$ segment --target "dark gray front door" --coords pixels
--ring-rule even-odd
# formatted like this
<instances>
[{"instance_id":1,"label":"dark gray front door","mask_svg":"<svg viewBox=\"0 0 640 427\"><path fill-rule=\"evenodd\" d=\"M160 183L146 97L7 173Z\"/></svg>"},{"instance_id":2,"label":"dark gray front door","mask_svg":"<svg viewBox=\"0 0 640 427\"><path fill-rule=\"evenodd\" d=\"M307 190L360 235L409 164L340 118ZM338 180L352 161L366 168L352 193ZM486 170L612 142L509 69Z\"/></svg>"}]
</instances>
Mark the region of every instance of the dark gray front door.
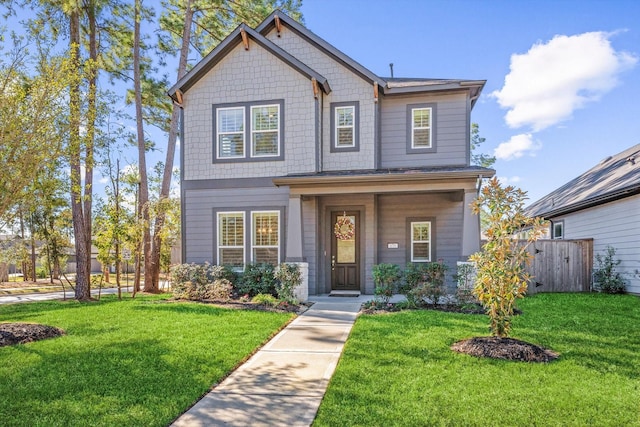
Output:
<instances>
[{"instance_id":1,"label":"dark gray front door","mask_svg":"<svg viewBox=\"0 0 640 427\"><path fill-rule=\"evenodd\" d=\"M359 239L360 235L359 222L359 213L346 211L333 211L331 215L331 290L360 290L360 260ZM338 230L335 229L338 224Z\"/></svg>"}]
</instances>

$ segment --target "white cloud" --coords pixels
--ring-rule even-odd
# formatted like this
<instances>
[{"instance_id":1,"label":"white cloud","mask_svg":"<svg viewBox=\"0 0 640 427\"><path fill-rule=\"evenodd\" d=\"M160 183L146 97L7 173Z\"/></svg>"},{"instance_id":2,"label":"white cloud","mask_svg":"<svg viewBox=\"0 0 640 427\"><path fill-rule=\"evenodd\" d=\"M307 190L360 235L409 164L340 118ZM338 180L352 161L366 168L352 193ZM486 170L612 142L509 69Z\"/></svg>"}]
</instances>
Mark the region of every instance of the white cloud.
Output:
<instances>
[{"instance_id":1,"label":"white cloud","mask_svg":"<svg viewBox=\"0 0 640 427\"><path fill-rule=\"evenodd\" d=\"M502 88L490 94L497 99L501 107L508 109L505 120L511 128L530 126L535 132L570 118L575 110L584 107L586 103L596 101L618 84L618 73L633 67L639 59L631 53L613 50L609 38L615 33L597 32L590 32L572 36L558 35L546 43L535 43L527 53L511 55L510 73L506 77Z\"/></svg>"},{"instance_id":2,"label":"white cloud","mask_svg":"<svg viewBox=\"0 0 640 427\"><path fill-rule=\"evenodd\" d=\"M525 155L525 154L534 155L535 151L539 150L542 146L541 142L534 141L533 136L530 132L526 134L521 134L513 136L506 142L500 143L496 149L494 149L494 155L497 159L504 160L510 160L519 158Z\"/></svg>"},{"instance_id":3,"label":"white cloud","mask_svg":"<svg viewBox=\"0 0 640 427\"><path fill-rule=\"evenodd\" d=\"M502 185L512 185L517 184L521 182L521 178L519 176L515 176L507 177L499 176L498 179Z\"/></svg>"},{"instance_id":4,"label":"white cloud","mask_svg":"<svg viewBox=\"0 0 640 427\"><path fill-rule=\"evenodd\" d=\"M100 178L99 181L100 184L107 184L109 182L109 178L104 176Z\"/></svg>"}]
</instances>

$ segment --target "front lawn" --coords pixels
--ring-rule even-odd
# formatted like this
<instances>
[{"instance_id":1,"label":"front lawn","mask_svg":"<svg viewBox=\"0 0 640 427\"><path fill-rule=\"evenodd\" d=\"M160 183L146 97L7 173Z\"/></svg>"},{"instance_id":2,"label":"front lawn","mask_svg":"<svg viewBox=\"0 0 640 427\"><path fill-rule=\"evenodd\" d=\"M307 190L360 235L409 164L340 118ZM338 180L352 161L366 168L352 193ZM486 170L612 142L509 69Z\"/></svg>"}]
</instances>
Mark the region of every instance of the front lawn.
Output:
<instances>
[{"instance_id":1,"label":"front lawn","mask_svg":"<svg viewBox=\"0 0 640 427\"><path fill-rule=\"evenodd\" d=\"M4 426L166 426L292 318L293 314L225 309L200 304L165 302L166 297L138 297L134 300L127 299L120 302L114 297L103 297L101 302L90 303L64 302L48 302L0 306L0 322L33 322L59 327L66 331L66 336L20 345L0 348L0 424Z\"/></svg>"},{"instance_id":2,"label":"front lawn","mask_svg":"<svg viewBox=\"0 0 640 427\"><path fill-rule=\"evenodd\" d=\"M488 334L488 318L484 316L427 311L410 311L381 315L363 315L358 318L313 426L428 426L537 426L640 426L640 298L632 296L589 294L541 294L520 300L519 307L524 311L513 322L513 336L559 352L561 358L548 364L536 364L477 358L449 350L454 342L470 337Z\"/></svg>"}]
</instances>

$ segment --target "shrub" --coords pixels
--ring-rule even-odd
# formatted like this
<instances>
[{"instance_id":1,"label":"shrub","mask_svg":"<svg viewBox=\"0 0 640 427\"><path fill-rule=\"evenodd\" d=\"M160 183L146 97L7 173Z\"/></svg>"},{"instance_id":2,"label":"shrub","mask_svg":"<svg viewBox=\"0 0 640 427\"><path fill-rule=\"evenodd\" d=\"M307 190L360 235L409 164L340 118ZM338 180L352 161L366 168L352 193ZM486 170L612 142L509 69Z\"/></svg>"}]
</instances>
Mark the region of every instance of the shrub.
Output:
<instances>
[{"instance_id":1,"label":"shrub","mask_svg":"<svg viewBox=\"0 0 640 427\"><path fill-rule=\"evenodd\" d=\"M271 294L267 294L259 293L252 298L252 302L265 305L274 307L278 304L278 300L272 295Z\"/></svg>"},{"instance_id":2,"label":"shrub","mask_svg":"<svg viewBox=\"0 0 640 427\"><path fill-rule=\"evenodd\" d=\"M456 299L458 303L464 306L479 303L473 292L475 278L476 274L475 267L472 263L459 263L458 265L457 274L453 276L456 281Z\"/></svg>"},{"instance_id":3,"label":"shrub","mask_svg":"<svg viewBox=\"0 0 640 427\"><path fill-rule=\"evenodd\" d=\"M228 280L223 278L221 279L217 279L212 283L206 285L206 299L212 299L224 301L228 301L232 297L234 289L232 283Z\"/></svg>"},{"instance_id":4,"label":"shrub","mask_svg":"<svg viewBox=\"0 0 640 427\"><path fill-rule=\"evenodd\" d=\"M238 290L240 294L247 294L251 297L260 294L269 294L273 296L277 296L276 285L276 281L274 273L274 266L267 263L258 263L254 264L247 264L240 280Z\"/></svg>"},{"instance_id":5,"label":"shrub","mask_svg":"<svg viewBox=\"0 0 640 427\"><path fill-rule=\"evenodd\" d=\"M293 264L281 263L275 271L275 277L279 282L276 286L277 295L279 299L291 303L297 302L294 293L294 289L301 284L302 279L299 265Z\"/></svg>"},{"instance_id":6,"label":"shrub","mask_svg":"<svg viewBox=\"0 0 640 427\"><path fill-rule=\"evenodd\" d=\"M616 251L612 246L607 246L604 256L600 254L596 254L596 261L598 265L593 274L594 289L601 292L613 294L624 293L625 291L626 280L622 277L621 273L616 271L616 266L620 264L622 260L614 259Z\"/></svg>"},{"instance_id":7,"label":"shrub","mask_svg":"<svg viewBox=\"0 0 640 427\"><path fill-rule=\"evenodd\" d=\"M374 293L377 299L381 300L384 304L388 303L394 292L402 277L402 273L398 265L382 263L380 264L374 265L372 270L375 287Z\"/></svg>"},{"instance_id":8,"label":"shrub","mask_svg":"<svg viewBox=\"0 0 640 427\"><path fill-rule=\"evenodd\" d=\"M445 276L448 266L441 261L428 263L408 263L405 270L405 285L402 289L407 298L408 302L416 306L423 303L427 298L435 307L439 302L441 297L445 295L446 291L444 286L445 280Z\"/></svg>"},{"instance_id":9,"label":"shrub","mask_svg":"<svg viewBox=\"0 0 640 427\"><path fill-rule=\"evenodd\" d=\"M512 186L503 188L495 177L484 185L480 195L472 204L473 213L479 214L482 210L486 223L487 242L480 252L473 254L469 260L476 264L477 272L474 292L489 315L492 335L500 337L509 337L511 322L516 300L524 297L530 277L525 270L525 266L529 263L531 255L527 252L528 245L538 239L544 231L544 221L540 218L531 218L524 214L524 203L527 193ZM525 245L512 237L524 228L530 228Z\"/></svg>"},{"instance_id":10,"label":"shrub","mask_svg":"<svg viewBox=\"0 0 640 427\"><path fill-rule=\"evenodd\" d=\"M210 299L227 300L232 297L234 289L233 284L229 277L235 277L229 268L223 266L209 265L208 263L202 264L195 264L182 264L173 268L172 273L172 286L174 297L182 299L199 300Z\"/></svg>"}]
</instances>

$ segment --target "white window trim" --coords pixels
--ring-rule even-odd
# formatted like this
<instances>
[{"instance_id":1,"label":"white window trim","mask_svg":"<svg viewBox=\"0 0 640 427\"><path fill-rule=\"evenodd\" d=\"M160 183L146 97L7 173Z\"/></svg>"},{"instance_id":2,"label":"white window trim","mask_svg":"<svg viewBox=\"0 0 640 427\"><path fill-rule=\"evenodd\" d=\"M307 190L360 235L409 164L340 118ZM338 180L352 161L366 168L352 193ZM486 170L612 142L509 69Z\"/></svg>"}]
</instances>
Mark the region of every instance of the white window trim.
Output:
<instances>
[{"instance_id":1,"label":"white window trim","mask_svg":"<svg viewBox=\"0 0 640 427\"><path fill-rule=\"evenodd\" d=\"M431 262L432 258L432 249L433 245L432 242L432 221L413 221L410 223L411 255L411 262ZM429 252L427 260L415 260L414 255L414 243L429 243ZM414 240L414 226L419 224L429 224L429 231L428 240Z\"/></svg>"},{"instance_id":2,"label":"white window trim","mask_svg":"<svg viewBox=\"0 0 640 427\"><path fill-rule=\"evenodd\" d=\"M243 253L242 259L243 263L242 268L243 270L246 263L246 219L244 211L224 211L220 212L217 212L216 220L217 242L217 256L218 264L221 264L221 249L236 249L241 248ZM220 220L221 216L232 215L236 215L240 214L243 220L243 243L241 246L233 245L222 245L221 242L222 238L222 234L220 228Z\"/></svg>"},{"instance_id":3,"label":"white window trim","mask_svg":"<svg viewBox=\"0 0 640 427\"><path fill-rule=\"evenodd\" d=\"M557 222L552 222L551 237L555 240L563 240L564 238L564 221L559 221ZM559 225L561 228L561 234L558 238L555 233L555 227Z\"/></svg>"},{"instance_id":4,"label":"white window trim","mask_svg":"<svg viewBox=\"0 0 640 427\"><path fill-rule=\"evenodd\" d=\"M246 136L245 128L246 124L245 109L244 107L222 107L216 109L216 140L216 144L218 152L217 154L217 158L226 159L236 159L245 157L246 149L247 144L245 134ZM242 117L243 129L239 132L224 132L220 131L220 127L222 122L220 119L220 113L223 111L228 111L231 110L242 110ZM221 150L220 136L227 135L233 135L239 133L242 135L243 147L242 155L227 156L223 156Z\"/></svg>"},{"instance_id":5,"label":"white window trim","mask_svg":"<svg viewBox=\"0 0 640 427\"><path fill-rule=\"evenodd\" d=\"M346 105L344 106L336 106L334 114L335 114L334 121L335 119L334 138L334 147L338 149L345 148L352 148L356 146L355 135L356 116L355 105ZM339 115L338 111L341 109L350 109L353 118L352 125L346 126L347 125L339 126ZM339 129L352 129L352 140L350 145L339 145Z\"/></svg>"},{"instance_id":6,"label":"white window trim","mask_svg":"<svg viewBox=\"0 0 640 427\"><path fill-rule=\"evenodd\" d=\"M281 260L281 255L280 251L281 243L281 218L280 211L274 210L268 210L266 211L251 211L251 225L250 248L251 262L256 262L254 258L254 248L276 248L277 252L277 264L280 264ZM254 244L254 238L256 233L254 228L255 224L254 219L256 214L276 214L278 221L277 231L278 241L276 245L258 245Z\"/></svg>"},{"instance_id":7,"label":"white window trim","mask_svg":"<svg viewBox=\"0 0 640 427\"><path fill-rule=\"evenodd\" d=\"M250 145L251 143L250 156L252 158L259 158L280 157L280 140L281 136L280 127L280 118L281 113L279 104L260 104L256 105L251 105L250 108ZM253 113L254 109L268 107L273 107L274 105L277 109L278 116L276 121L277 125L276 134L277 132L276 144L277 152L274 154L255 154L253 145L253 137L254 133L273 132L275 130L270 130L266 131L264 130L258 131L253 129Z\"/></svg>"},{"instance_id":8,"label":"white window trim","mask_svg":"<svg viewBox=\"0 0 640 427\"><path fill-rule=\"evenodd\" d=\"M417 108L411 108L411 149L428 149L433 147L432 134L432 129L433 111L431 107L421 107ZM414 141L415 137L415 130L424 130L426 129L430 129L429 138L429 146L416 146ZM419 110L429 110L429 126L415 126L415 112Z\"/></svg>"}]
</instances>

